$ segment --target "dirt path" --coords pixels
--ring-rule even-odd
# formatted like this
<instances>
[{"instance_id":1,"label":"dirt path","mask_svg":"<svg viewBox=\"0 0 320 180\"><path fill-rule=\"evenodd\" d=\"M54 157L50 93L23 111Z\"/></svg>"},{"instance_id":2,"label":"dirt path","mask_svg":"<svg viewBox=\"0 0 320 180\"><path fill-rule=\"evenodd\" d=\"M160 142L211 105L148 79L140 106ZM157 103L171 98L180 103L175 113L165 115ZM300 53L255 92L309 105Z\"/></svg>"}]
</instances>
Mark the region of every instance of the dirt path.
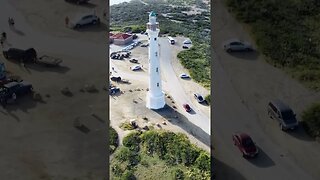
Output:
<instances>
[{"instance_id":1,"label":"dirt path","mask_svg":"<svg viewBox=\"0 0 320 180\"><path fill-rule=\"evenodd\" d=\"M265 62L262 56L257 53L230 55L224 52L222 45L224 41L235 37L253 42L250 36L240 24L227 12L226 8L222 5L222 1L217 1L216 6L216 19L214 26L217 27L213 32L215 38L214 45L217 56L216 59L220 63L219 67L225 71L225 81L232 82L230 88L234 89L236 94L249 113L246 119L250 119L246 128L247 131L258 130L264 134L251 133L253 136L259 139L257 143L264 144L265 149L276 148L280 150L293 164L297 168L308 173L316 179L320 179L320 168L316 165L320 160L319 151L320 153L320 145L308 137L302 129L291 133L284 133L279 129L278 124L268 118L266 110L268 101L279 98L291 106L298 116L299 121L302 111L312 103L320 101L320 94L307 89L299 83L280 70L273 67ZM240 170L247 179L254 179L247 172L252 172L252 167L240 167L234 162L228 161L227 166ZM218 128L228 122L222 122L220 109L214 112L217 116L213 115L215 127ZM217 151L217 158L225 159L225 153L231 156L232 152L224 151L225 146ZM215 134L216 141L221 142L224 138L222 134ZM289 166L285 165L284 171L297 172L299 171L292 171ZM269 155L275 158L276 154L270 150ZM272 141L272 144L267 145L265 141ZM214 77L223 75L215 73ZM284 166L281 163L274 166ZM294 178L299 179L298 173ZM244 119L238 119L242 121L248 121ZM239 132L243 125L239 126ZM223 93L229 92L224 89ZM217 98L221 95L216 94ZM256 118L248 118L252 116Z\"/></svg>"}]
</instances>

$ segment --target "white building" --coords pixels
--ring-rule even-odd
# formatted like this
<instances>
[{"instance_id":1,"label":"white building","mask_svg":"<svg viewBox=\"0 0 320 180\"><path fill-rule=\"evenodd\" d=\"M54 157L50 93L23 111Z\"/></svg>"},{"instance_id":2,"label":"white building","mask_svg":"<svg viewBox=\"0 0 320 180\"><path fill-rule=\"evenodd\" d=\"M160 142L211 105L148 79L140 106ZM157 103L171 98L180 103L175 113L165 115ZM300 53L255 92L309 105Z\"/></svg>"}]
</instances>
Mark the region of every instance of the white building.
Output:
<instances>
[{"instance_id":1,"label":"white building","mask_svg":"<svg viewBox=\"0 0 320 180\"><path fill-rule=\"evenodd\" d=\"M159 50L158 35L160 31L158 22L156 22L156 14L152 11L149 15L149 21L147 24L147 31L149 39L149 90L147 94L146 107L150 109L160 109L164 107L165 105L165 98L163 90L162 92L161 76L160 69L159 54Z\"/></svg>"}]
</instances>

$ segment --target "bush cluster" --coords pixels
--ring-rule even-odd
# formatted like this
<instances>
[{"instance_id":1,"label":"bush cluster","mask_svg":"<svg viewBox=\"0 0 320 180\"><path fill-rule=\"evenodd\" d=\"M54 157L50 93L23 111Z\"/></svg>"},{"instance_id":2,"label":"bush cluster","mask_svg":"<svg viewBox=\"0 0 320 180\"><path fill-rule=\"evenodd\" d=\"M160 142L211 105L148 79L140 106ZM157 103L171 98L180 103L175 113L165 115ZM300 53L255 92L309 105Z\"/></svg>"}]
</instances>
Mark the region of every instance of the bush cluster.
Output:
<instances>
[{"instance_id":1,"label":"bush cluster","mask_svg":"<svg viewBox=\"0 0 320 180\"><path fill-rule=\"evenodd\" d=\"M172 176L176 179L184 179L184 177L190 177L195 176L200 177L197 179L209 179L210 175L210 157L208 153L204 151L192 144L191 144L186 135L180 133L176 134L172 132L164 131L158 131L150 130L142 133L138 131L133 132L126 136L123 140L123 147L119 148L115 154L115 158L119 161L121 165L117 164L114 164L111 166L113 174L117 177L121 177L125 170L130 170L134 171L134 167L140 163L144 165L142 166L148 167L148 163L141 159L141 154L145 154L149 156L155 156L155 155L165 162L168 166L173 168L172 172ZM188 167L189 171L185 173L178 168L176 169L177 165L182 165Z\"/></svg>"},{"instance_id":2,"label":"bush cluster","mask_svg":"<svg viewBox=\"0 0 320 180\"><path fill-rule=\"evenodd\" d=\"M313 137L319 138L320 136L320 103L315 103L317 104L314 104L303 112L302 117L304 126L307 132Z\"/></svg>"},{"instance_id":3,"label":"bush cluster","mask_svg":"<svg viewBox=\"0 0 320 180\"><path fill-rule=\"evenodd\" d=\"M258 46L262 53L269 57L271 63L279 66L280 67L288 67L296 78L304 82L314 89L320 90L320 78L319 74L320 68L320 37L319 33L320 23L320 4L318 0L295 1L289 0L274 1L268 0L263 0L259 1L251 0L244 1L238 0L227 0L227 4L238 19L250 25Z\"/></svg>"},{"instance_id":4,"label":"bush cluster","mask_svg":"<svg viewBox=\"0 0 320 180\"><path fill-rule=\"evenodd\" d=\"M109 143L110 147L109 150L110 154L112 154L118 146L118 141L119 141L117 132L111 127L109 127L109 139L110 137L109 141L110 145Z\"/></svg>"}]
</instances>

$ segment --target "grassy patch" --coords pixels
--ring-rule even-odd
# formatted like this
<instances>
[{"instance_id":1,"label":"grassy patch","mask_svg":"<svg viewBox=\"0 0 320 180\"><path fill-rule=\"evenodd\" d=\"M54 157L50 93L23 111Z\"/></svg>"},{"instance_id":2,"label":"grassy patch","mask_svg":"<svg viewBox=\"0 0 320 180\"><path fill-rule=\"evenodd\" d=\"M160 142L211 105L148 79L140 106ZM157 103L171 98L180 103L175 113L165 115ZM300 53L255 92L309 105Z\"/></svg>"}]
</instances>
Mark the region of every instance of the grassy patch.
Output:
<instances>
[{"instance_id":1,"label":"grassy patch","mask_svg":"<svg viewBox=\"0 0 320 180\"><path fill-rule=\"evenodd\" d=\"M209 154L192 144L184 134L176 134L172 132L164 131L158 131L150 130L152 131L140 132L133 132L124 138L123 146L118 149L115 153L115 157L112 160L110 168L111 175L111 179L123 179L126 171L135 179L200 179L210 179L210 158Z\"/></svg>"},{"instance_id":2,"label":"grassy patch","mask_svg":"<svg viewBox=\"0 0 320 180\"><path fill-rule=\"evenodd\" d=\"M320 136L320 103L316 103L318 104L314 104L303 112L302 118L303 120L303 125L306 130L312 137L319 138Z\"/></svg>"},{"instance_id":3,"label":"grassy patch","mask_svg":"<svg viewBox=\"0 0 320 180\"><path fill-rule=\"evenodd\" d=\"M237 0L226 0L227 5L232 13L241 21L249 25L260 51L269 58L268 62L280 68L291 69L288 72L295 78L314 90L320 90L320 78L319 74L320 68L320 43L318 43L320 40L320 1L309 0L305 1L289 0L275 1L269 0L261 1L249 0L245 1Z\"/></svg>"},{"instance_id":4,"label":"grassy patch","mask_svg":"<svg viewBox=\"0 0 320 180\"><path fill-rule=\"evenodd\" d=\"M110 145L109 143L110 146L109 151L111 155L114 151L115 151L118 146L118 141L119 141L117 132L111 127L109 127L109 137L110 135L109 139L110 137L109 141Z\"/></svg>"},{"instance_id":5,"label":"grassy patch","mask_svg":"<svg viewBox=\"0 0 320 180\"><path fill-rule=\"evenodd\" d=\"M131 130L135 129L134 126L131 125L130 122L123 122L125 123L121 123L120 128L124 130Z\"/></svg>"}]
</instances>

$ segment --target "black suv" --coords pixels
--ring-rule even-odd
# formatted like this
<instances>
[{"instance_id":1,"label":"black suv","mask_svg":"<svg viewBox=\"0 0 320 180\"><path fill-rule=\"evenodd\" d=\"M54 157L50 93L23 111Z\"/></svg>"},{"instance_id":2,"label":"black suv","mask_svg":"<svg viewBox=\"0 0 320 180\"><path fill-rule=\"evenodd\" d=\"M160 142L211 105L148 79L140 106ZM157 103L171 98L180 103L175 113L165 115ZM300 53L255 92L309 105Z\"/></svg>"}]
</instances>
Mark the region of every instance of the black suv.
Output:
<instances>
[{"instance_id":1,"label":"black suv","mask_svg":"<svg viewBox=\"0 0 320 180\"><path fill-rule=\"evenodd\" d=\"M298 125L298 120L297 122L296 116L290 107L283 103L283 102L279 100L275 100L268 103L268 114L270 118L278 120L281 130L295 129Z\"/></svg>"},{"instance_id":2,"label":"black suv","mask_svg":"<svg viewBox=\"0 0 320 180\"><path fill-rule=\"evenodd\" d=\"M0 101L3 103L7 103L8 100L13 99L11 100L16 100L18 96L22 96L26 94L31 93L33 90L33 88L31 84L27 82L24 81L18 82L13 81L6 84L1 87L0 88Z\"/></svg>"},{"instance_id":3,"label":"black suv","mask_svg":"<svg viewBox=\"0 0 320 180\"><path fill-rule=\"evenodd\" d=\"M65 0L66 2L70 2L78 4L84 3L88 3L90 1L88 0Z\"/></svg>"},{"instance_id":4,"label":"black suv","mask_svg":"<svg viewBox=\"0 0 320 180\"><path fill-rule=\"evenodd\" d=\"M19 61L28 62L35 62L37 59L37 53L35 49L34 48L30 48L25 50L14 48L10 48L6 51L3 51L3 54L6 59L21 60Z\"/></svg>"}]
</instances>

